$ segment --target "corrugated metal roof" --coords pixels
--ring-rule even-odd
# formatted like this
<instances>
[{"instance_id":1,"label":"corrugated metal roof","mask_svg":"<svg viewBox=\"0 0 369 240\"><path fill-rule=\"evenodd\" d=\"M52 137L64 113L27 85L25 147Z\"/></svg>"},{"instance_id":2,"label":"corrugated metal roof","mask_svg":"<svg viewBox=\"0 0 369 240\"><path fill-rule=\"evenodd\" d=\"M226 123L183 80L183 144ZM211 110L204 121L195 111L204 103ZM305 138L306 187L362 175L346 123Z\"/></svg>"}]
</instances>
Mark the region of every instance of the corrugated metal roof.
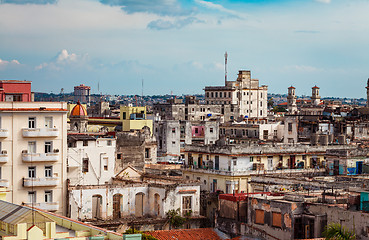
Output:
<instances>
[{"instance_id":1,"label":"corrugated metal roof","mask_svg":"<svg viewBox=\"0 0 369 240\"><path fill-rule=\"evenodd\" d=\"M0 200L0 221L5 222L9 224L15 225L19 223L32 223L33 219L32 213L32 209L26 206L22 206L14 204L4 201ZM35 222L41 222L39 221L45 222L45 221L49 222L53 222L53 221L35 210L34 212Z\"/></svg>"}]
</instances>

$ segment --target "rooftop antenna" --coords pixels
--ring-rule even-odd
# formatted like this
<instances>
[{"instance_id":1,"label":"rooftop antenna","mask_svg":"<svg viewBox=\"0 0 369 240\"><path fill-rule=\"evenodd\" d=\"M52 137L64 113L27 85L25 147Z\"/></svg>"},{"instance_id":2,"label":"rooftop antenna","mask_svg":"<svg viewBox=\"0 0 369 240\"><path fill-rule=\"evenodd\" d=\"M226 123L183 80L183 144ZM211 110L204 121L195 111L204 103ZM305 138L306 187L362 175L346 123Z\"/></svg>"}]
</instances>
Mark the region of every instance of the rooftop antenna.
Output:
<instances>
[{"instance_id":1,"label":"rooftop antenna","mask_svg":"<svg viewBox=\"0 0 369 240\"><path fill-rule=\"evenodd\" d=\"M227 59L228 57L227 50L224 55L225 59L225 85L227 85Z\"/></svg>"},{"instance_id":2,"label":"rooftop antenna","mask_svg":"<svg viewBox=\"0 0 369 240\"><path fill-rule=\"evenodd\" d=\"M142 77L142 86L141 99L141 103L143 107L144 105L143 93L144 89L144 80Z\"/></svg>"}]
</instances>

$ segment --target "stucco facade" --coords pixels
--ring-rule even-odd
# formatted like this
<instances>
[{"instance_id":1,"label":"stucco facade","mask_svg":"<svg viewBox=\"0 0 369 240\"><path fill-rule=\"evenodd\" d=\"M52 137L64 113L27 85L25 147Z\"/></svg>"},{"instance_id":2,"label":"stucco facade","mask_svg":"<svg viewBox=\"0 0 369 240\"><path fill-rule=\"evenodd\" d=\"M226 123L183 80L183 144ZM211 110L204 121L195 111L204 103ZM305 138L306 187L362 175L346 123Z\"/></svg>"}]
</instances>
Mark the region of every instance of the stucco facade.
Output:
<instances>
[{"instance_id":1,"label":"stucco facade","mask_svg":"<svg viewBox=\"0 0 369 240\"><path fill-rule=\"evenodd\" d=\"M0 105L1 127L1 152L0 161L1 179L0 183L7 189L6 197L6 201L17 204L25 203L30 204L33 200L34 206L39 208L64 214L66 205L66 182L67 176L66 172L67 138L67 108L66 103L50 102L2 102Z\"/></svg>"}]
</instances>

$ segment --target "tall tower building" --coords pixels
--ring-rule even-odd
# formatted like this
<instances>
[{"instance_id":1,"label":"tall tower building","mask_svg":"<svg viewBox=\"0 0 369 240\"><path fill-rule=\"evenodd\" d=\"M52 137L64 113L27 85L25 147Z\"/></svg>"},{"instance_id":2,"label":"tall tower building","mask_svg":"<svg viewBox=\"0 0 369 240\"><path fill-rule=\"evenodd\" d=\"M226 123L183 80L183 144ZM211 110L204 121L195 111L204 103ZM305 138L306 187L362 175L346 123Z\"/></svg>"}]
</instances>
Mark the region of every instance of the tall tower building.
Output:
<instances>
[{"instance_id":1,"label":"tall tower building","mask_svg":"<svg viewBox=\"0 0 369 240\"><path fill-rule=\"evenodd\" d=\"M321 100L320 99L319 90L320 88L315 85L316 86L312 87L312 95L311 99L312 101L312 105L316 106L320 104Z\"/></svg>"},{"instance_id":2,"label":"tall tower building","mask_svg":"<svg viewBox=\"0 0 369 240\"><path fill-rule=\"evenodd\" d=\"M89 104L90 100L90 93L91 87L87 86L83 84L78 85L80 86L75 86L74 89L74 98L75 102L81 101L79 102L84 103L85 103Z\"/></svg>"},{"instance_id":3,"label":"tall tower building","mask_svg":"<svg viewBox=\"0 0 369 240\"><path fill-rule=\"evenodd\" d=\"M293 114L297 112L296 98L295 93L295 87L292 86L288 88L288 92L287 103L288 110L290 114Z\"/></svg>"}]
</instances>

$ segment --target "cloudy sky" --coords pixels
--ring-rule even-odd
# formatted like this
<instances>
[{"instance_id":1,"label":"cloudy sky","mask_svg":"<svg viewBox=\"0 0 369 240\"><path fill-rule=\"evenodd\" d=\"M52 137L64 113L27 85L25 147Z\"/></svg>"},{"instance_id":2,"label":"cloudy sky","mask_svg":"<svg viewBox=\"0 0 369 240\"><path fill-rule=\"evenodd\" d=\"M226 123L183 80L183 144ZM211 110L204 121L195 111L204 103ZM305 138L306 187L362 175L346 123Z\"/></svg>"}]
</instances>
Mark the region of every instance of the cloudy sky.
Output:
<instances>
[{"instance_id":1,"label":"cloudy sky","mask_svg":"<svg viewBox=\"0 0 369 240\"><path fill-rule=\"evenodd\" d=\"M144 94L187 94L202 93L205 85L224 85L224 52L228 51L228 80L235 80L238 70L242 69L251 70L253 78L258 78L261 84L269 85L269 93L285 93L290 85L295 86L298 95L310 95L312 86L319 85L322 96L366 97L366 82L369 76L369 0L152 0L0 0L0 79L21 79L33 81L33 91L60 93L61 88L70 93L74 86L83 83L92 87L92 92L97 93L99 83L101 92L111 94L141 94L141 82L144 78Z\"/></svg>"}]
</instances>

